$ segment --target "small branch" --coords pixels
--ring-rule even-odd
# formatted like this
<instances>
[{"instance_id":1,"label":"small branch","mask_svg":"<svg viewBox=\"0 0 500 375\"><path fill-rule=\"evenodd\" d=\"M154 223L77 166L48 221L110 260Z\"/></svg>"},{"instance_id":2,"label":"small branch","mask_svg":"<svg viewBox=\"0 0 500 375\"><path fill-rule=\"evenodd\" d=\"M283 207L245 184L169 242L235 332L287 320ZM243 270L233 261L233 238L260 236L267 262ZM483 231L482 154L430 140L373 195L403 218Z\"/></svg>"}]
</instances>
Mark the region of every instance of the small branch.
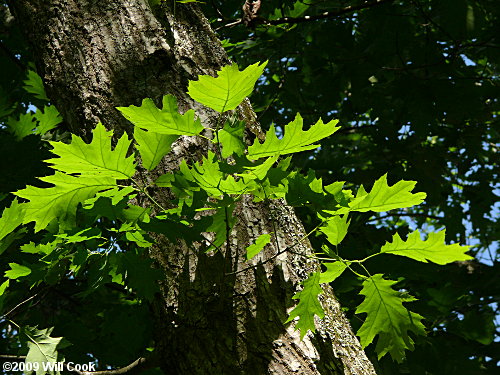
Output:
<instances>
[{"instance_id":1,"label":"small branch","mask_svg":"<svg viewBox=\"0 0 500 375\"><path fill-rule=\"evenodd\" d=\"M0 315L0 319L4 319L6 318L16 310L23 305L38 296L39 293L35 293L35 294L26 299L15 306L10 310L1 316Z\"/></svg>"},{"instance_id":2,"label":"small branch","mask_svg":"<svg viewBox=\"0 0 500 375\"><path fill-rule=\"evenodd\" d=\"M331 11L312 16L294 17L285 17L273 20L265 19L257 15L257 12L260 6L260 1L250 1L246 0L243 9L243 18L232 21L215 29L215 31L228 27L233 27L240 24L244 24L249 27L253 27L258 24L270 25L289 24L294 24L325 19L335 18L344 15L353 13L360 10L367 9L386 3L394 2L396 0L377 0L358 5L345 7L335 11Z\"/></svg>"},{"instance_id":3,"label":"small branch","mask_svg":"<svg viewBox=\"0 0 500 375\"><path fill-rule=\"evenodd\" d=\"M8 361L9 360L22 360L26 359L26 356L9 355L1 354L0 355L0 360Z\"/></svg>"},{"instance_id":4,"label":"small branch","mask_svg":"<svg viewBox=\"0 0 500 375\"><path fill-rule=\"evenodd\" d=\"M157 356L146 357L148 358L141 357L133 362L126 366L121 368L111 370L95 371L79 371L72 369L68 366L68 370L79 375L119 375L126 374L128 375L137 374L145 370L152 368L157 367L159 363Z\"/></svg>"},{"instance_id":5,"label":"small branch","mask_svg":"<svg viewBox=\"0 0 500 375\"><path fill-rule=\"evenodd\" d=\"M276 25L288 23L289 24L293 24L324 19L336 18L342 15L353 13L359 10L368 9L386 3L392 2L395 0L374 0L376 1L369 2L362 4L354 6L350 6L340 9L336 11L325 12L321 14L312 16L296 17L285 17L274 20L263 20L263 23L269 25Z\"/></svg>"},{"instance_id":6,"label":"small branch","mask_svg":"<svg viewBox=\"0 0 500 375\"><path fill-rule=\"evenodd\" d=\"M18 59L12 51L1 41L0 42L0 50L4 52L4 53L18 68L24 72L27 71L28 67Z\"/></svg>"},{"instance_id":7,"label":"small branch","mask_svg":"<svg viewBox=\"0 0 500 375\"><path fill-rule=\"evenodd\" d=\"M376 221L384 219L390 217L406 217L404 216L413 217L423 217L436 220L441 220L445 218L443 217L436 216L434 215L430 215L423 213L391 213L393 214L389 214L369 220L368 219L367 223Z\"/></svg>"},{"instance_id":8,"label":"small branch","mask_svg":"<svg viewBox=\"0 0 500 375\"><path fill-rule=\"evenodd\" d=\"M148 369L152 368L157 367L159 363L159 358L155 355L145 358L141 357L136 360L128 365L124 367L116 369L99 371L81 371L77 370L66 364L65 366L67 371L71 372L78 375L121 375L125 374L130 375L137 374ZM27 356L5 355L0 353L0 360L6 361L13 360L25 360Z\"/></svg>"}]
</instances>

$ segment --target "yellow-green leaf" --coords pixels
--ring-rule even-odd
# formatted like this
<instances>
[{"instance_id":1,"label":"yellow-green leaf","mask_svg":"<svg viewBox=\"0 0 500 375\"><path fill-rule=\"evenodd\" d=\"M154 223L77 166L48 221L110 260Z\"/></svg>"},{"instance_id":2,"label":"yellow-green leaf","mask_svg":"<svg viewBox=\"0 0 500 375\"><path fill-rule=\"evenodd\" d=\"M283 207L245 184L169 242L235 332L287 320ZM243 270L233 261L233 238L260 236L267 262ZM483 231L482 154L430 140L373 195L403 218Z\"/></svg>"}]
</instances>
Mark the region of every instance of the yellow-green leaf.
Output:
<instances>
[{"instance_id":1,"label":"yellow-green leaf","mask_svg":"<svg viewBox=\"0 0 500 375\"><path fill-rule=\"evenodd\" d=\"M368 194L361 188L354 200L349 203L349 210L354 211L365 212L369 211L380 212L386 211L397 208L405 208L420 204L426 198L426 193L411 193L417 182L402 180L390 187L387 182L387 173L375 182L371 190Z\"/></svg>"},{"instance_id":2,"label":"yellow-green leaf","mask_svg":"<svg viewBox=\"0 0 500 375\"><path fill-rule=\"evenodd\" d=\"M107 131L100 122L94 130L92 142L87 144L80 137L73 135L71 144L66 144L62 142L50 142L53 147L52 152L60 157L47 160L51 167L62 172L84 176L104 177L108 177L116 179L127 179L133 176L135 169L134 160L132 155L127 158L127 153L129 149L131 142L124 133L120 139L119 139L114 149L111 148L112 131Z\"/></svg>"},{"instance_id":3,"label":"yellow-green leaf","mask_svg":"<svg viewBox=\"0 0 500 375\"><path fill-rule=\"evenodd\" d=\"M303 119L298 113L294 120L285 126L283 139L277 139L274 124L266 134L265 142L261 144L257 138L254 142L248 149L248 159L255 160L264 157L288 154L314 149L320 146L314 143L331 135L340 128L336 126L339 120L333 120L325 124L321 119L307 131L303 131Z\"/></svg>"},{"instance_id":4,"label":"yellow-green leaf","mask_svg":"<svg viewBox=\"0 0 500 375\"><path fill-rule=\"evenodd\" d=\"M19 203L18 203L17 199L14 199L9 208L5 208L0 219L0 241L9 234L20 225L22 224L24 216L24 205Z\"/></svg>"},{"instance_id":5,"label":"yellow-green leaf","mask_svg":"<svg viewBox=\"0 0 500 375\"><path fill-rule=\"evenodd\" d=\"M172 143L179 137L176 135L171 135L161 134L150 131L145 131L135 126L134 133L134 138L138 144L137 147L141 156L142 164L146 169L151 170L155 168L166 154L170 152Z\"/></svg>"},{"instance_id":6,"label":"yellow-green leaf","mask_svg":"<svg viewBox=\"0 0 500 375\"><path fill-rule=\"evenodd\" d=\"M247 247L246 252L247 260L251 259L255 256L269 243L271 238L270 234L262 234L256 239L255 243Z\"/></svg>"},{"instance_id":7,"label":"yellow-green leaf","mask_svg":"<svg viewBox=\"0 0 500 375\"><path fill-rule=\"evenodd\" d=\"M195 119L195 113L193 109L189 110L183 114L179 114L176 98L171 95L165 95L162 100L162 109L157 108L152 99L148 98L144 99L139 107L132 105L128 107L117 107L118 110L131 122L137 127L146 130L161 134L172 135L198 135L204 128L199 119Z\"/></svg>"},{"instance_id":8,"label":"yellow-green leaf","mask_svg":"<svg viewBox=\"0 0 500 375\"><path fill-rule=\"evenodd\" d=\"M389 352L393 359L400 362L404 359L406 349L414 349L414 343L408 334L408 330L418 335L425 335L424 325L420 322L423 317L406 309L403 305L403 302L410 302L416 299L403 293L397 291L391 288L397 281L385 280L382 274L375 274L363 282L363 287L360 294L366 297L356 310L357 314L363 313L367 314L366 320L360 328L357 333L360 338L361 345L365 347L369 345L378 334L379 337L376 349L379 359Z\"/></svg>"},{"instance_id":9,"label":"yellow-green leaf","mask_svg":"<svg viewBox=\"0 0 500 375\"><path fill-rule=\"evenodd\" d=\"M336 261L337 262L326 263L325 265L327 269L326 271L321 273L320 276L319 282L320 284L325 283L329 283L333 281L337 278L344 272L347 267L347 263L346 262Z\"/></svg>"},{"instance_id":10,"label":"yellow-green leaf","mask_svg":"<svg viewBox=\"0 0 500 375\"><path fill-rule=\"evenodd\" d=\"M299 303L295 307L290 313L288 320L285 322L289 322L293 320L297 317L300 317L295 328L300 330L301 340L310 329L314 334L315 330L314 317L315 315L322 319L324 316L324 311L318 298L319 294L323 292L319 284L320 278L320 272L315 272L310 275L309 278L303 281L303 290L294 295L293 299L299 299Z\"/></svg>"},{"instance_id":11,"label":"yellow-green leaf","mask_svg":"<svg viewBox=\"0 0 500 375\"><path fill-rule=\"evenodd\" d=\"M327 240L333 245L337 246L344 238L346 236L350 221L347 221L347 215L342 216L344 217L338 216L334 216L328 219L325 225L319 227L318 229L327 236Z\"/></svg>"},{"instance_id":12,"label":"yellow-green leaf","mask_svg":"<svg viewBox=\"0 0 500 375\"><path fill-rule=\"evenodd\" d=\"M23 204L25 208L25 214L23 220L24 224L35 220L35 231L39 231L46 228L50 221L57 218L62 222L72 225L75 220L76 211L78 204L93 196L100 191L116 187L115 179L108 177L76 177L59 172L57 172L53 175L41 178L39 179L56 186L49 188L41 188L29 186L13 194L30 201Z\"/></svg>"},{"instance_id":13,"label":"yellow-green leaf","mask_svg":"<svg viewBox=\"0 0 500 375\"><path fill-rule=\"evenodd\" d=\"M252 91L256 82L263 72L267 62L262 63L256 63L249 66L241 72L236 64L224 66L221 70L217 72L218 76L214 77L207 75L200 75L198 81L189 81L188 94L196 101L221 113L227 111L235 109Z\"/></svg>"},{"instance_id":14,"label":"yellow-green leaf","mask_svg":"<svg viewBox=\"0 0 500 375\"><path fill-rule=\"evenodd\" d=\"M17 279L17 278L29 275L31 273L31 269L25 266L15 263L9 263L9 265L11 269L5 272L5 276L10 279Z\"/></svg>"},{"instance_id":15,"label":"yellow-green leaf","mask_svg":"<svg viewBox=\"0 0 500 375\"><path fill-rule=\"evenodd\" d=\"M422 240L419 231L417 230L408 236L407 240L403 241L397 233L393 236L392 242L387 242L381 249L381 253L388 253L407 257L425 263L429 261L442 265L456 261L463 261L472 259L474 258L464 253L469 250L469 246L463 246L456 244L446 245L445 240L445 230L435 233L430 233L427 240Z\"/></svg>"}]
</instances>

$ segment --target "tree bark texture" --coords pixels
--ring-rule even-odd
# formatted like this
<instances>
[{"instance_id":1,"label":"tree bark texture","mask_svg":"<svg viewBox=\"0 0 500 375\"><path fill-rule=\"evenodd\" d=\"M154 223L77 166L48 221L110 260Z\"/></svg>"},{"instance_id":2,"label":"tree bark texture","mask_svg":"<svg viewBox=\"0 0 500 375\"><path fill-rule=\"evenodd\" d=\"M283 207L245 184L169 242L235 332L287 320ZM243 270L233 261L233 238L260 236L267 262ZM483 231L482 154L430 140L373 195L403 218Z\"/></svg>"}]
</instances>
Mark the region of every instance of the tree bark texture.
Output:
<instances>
[{"instance_id":1,"label":"tree bark texture","mask_svg":"<svg viewBox=\"0 0 500 375\"><path fill-rule=\"evenodd\" d=\"M238 220L223 251L208 255L188 248L181 239L173 243L160 237L150 251L151 256L167 276L155 305L156 349L161 359L161 368L166 374L375 374L374 369L361 348L329 286L323 288L322 303L327 315L322 321L317 321L318 333L313 336L308 333L302 342L293 324L283 324L293 304L291 298L308 274L319 269L318 262L304 256L313 253L307 240L293 247L293 251L275 255L304 236L304 229L291 208L282 201L253 203L250 197L245 197L234 213ZM22 26L33 48L37 68L44 81L48 95L62 114L70 131L86 137L99 121L118 132L130 131L131 125L115 110L117 106L139 105L143 98L150 97L157 101L166 93L176 95L182 112L192 107L205 124L213 123L216 114L194 102L186 94L187 82L200 74L212 74L229 61L220 43L199 9L193 5L166 3L154 11L145 0L12 0L9 4L17 20ZM146 180L175 169L182 159L192 160L201 156L208 146L202 139L181 138L155 173L143 175ZM276 239L252 262L245 261L245 249L259 234L276 232ZM261 136L253 111L247 101L237 111L247 123L248 137ZM166 201L162 192L155 192L157 200ZM237 272L253 264L257 267L243 272Z\"/></svg>"}]
</instances>

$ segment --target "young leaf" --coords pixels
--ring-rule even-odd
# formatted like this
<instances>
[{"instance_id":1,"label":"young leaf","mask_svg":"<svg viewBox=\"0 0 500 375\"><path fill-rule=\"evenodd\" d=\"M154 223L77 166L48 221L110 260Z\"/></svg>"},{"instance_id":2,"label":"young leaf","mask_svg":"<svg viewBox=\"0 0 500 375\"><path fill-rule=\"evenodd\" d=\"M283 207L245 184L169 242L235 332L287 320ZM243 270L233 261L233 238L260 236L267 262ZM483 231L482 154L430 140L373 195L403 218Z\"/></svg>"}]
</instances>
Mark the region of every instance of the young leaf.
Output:
<instances>
[{"instance_id":1,"label":"young leaf","mask_svg":"<svg viewBox=\"0 0 500 375\"><path fill-rule=\"evenodd\" d=\"M445 230L435 233L430 233L427 240L423 241L418 230L408 236L407 241L403 241L397 233L393 237L393 243L387 242L381 249L381 253L388 253L407 257L425 263L429 261L442 265L456 261L464 261L474 258L464 253L469 250L469 246L461 246L457 244L446 245L445 240Z\"/></svg>"},{"instance_id":2,"label":"young leaf","mask_svg":"<svg viewBox=\"0 0 500 375\"><path fill-rule=\"evenodd\" d=\"M40 110L37 111L34 116L38 120L39 124L37 126L37 133L42 135L51 130L61 123L63 119L60 114L56 107L52 105L53 106L45 106L43 112Z\"/></svg>"},{"instance_id":3,"label":"young leaf","mask_svg":"<svg viewBox=\"0 0 500 375\"><path fill-rule=\"evenodd\" d=\"M314 272L303 283L303 290L297 293L293 297L293 299L299 299L299 302L296 306L290 313L289 317L285 323L289 322L298 317L300 317L296 325L296 329L300 329L300 335L302 340L308 330L315 332L314 316L316 315L320 318L324 318L324 311L318 298L319 294L323 292L319 284L320 278L320 272Z\"/></svg>"},{"instance_id":4,"label":"young leaf","mask_svg":"<svg viewBox=\"0 0 500 375\"><path fill-rule=\"evenodd\" d=\"M14 199L9 207L5 208L0 219L0 241L9 234L20 225L22 224L24 216L24 205L18 203L17 199Z\"/></svg>"},{"instance_id":5,"label":"young leaf","mask_svg":"<svg viewBox=\"0 0 500 375\"><path fill-rule=\"evenodd\" d=\"M414 181L407 181L403 180L398 182L392 186L388 186L387 181L387 173L375 182L371 191L367 194L363 188L360 194L359 190L356 197L349 205L349 210L354 211L365 212L369 211L380 212L386 211L397 208L405 208L420 204L426 198L426 193L421 192L415 194L411 193L417 183Z\"/></svg>"},{"instance_id":6,"label":"young leaf","mask_svg":"<svg viewBox=\"0 0 500 375\"><path fill-rule=\"evenodd\" d=\"M60 157L47 160L54 169L67 173L74 174L78 173L82 176L107 177L117 179L127 179L133 176L135 169L133 156L126 157L131 142L124 133L119 140L114 150L111 149L111 140L113 133L112 131L107 131L100 122L94 130L92 142L88 144L83 141L80 137L73 135L71 144L66 144L62 142L50 142L53 147L52 152Z\"/></svg>"},{"instance_id":7,"label":"young leaf","mask_svg":"<svg viewBox=\"0 0 500 375\"><path fill-rule=\"evenodd\" d=\"M326 271L321 273L320 276L319 282L320 284L325 283L329 283L333 281L337 278L344 272L347 267L348 264L344 262L336 261L337 262L327 263L325 265L327 269Z\"/></svg>"},{"instance_id":8,"label":"young leaf","mask_svg":"<svg viewBox=\"0 0 500 375\"><path fill-rule=\"evenodd\" d=\"M244 122L238 121L234 127L227 122L224 126L224 128L218 131L219 139L222 145L222 155L225 159L234 153L239 156L243 155L245 149L245 145L243 141L243 135L245 127Z\"/></svg>"},{"instance_id":9,"label":"young leaf","mask_svg":"<svg viewBox=\"0 0 500 375\"><path fill-rule=\"evenodd\" d=\"M199 119L195 119L195 113L193 109L189 110L182 115L178 112L178 108L176 98L171 95L164 95L162 101L162 110L157 108L152 99L147 98L142 101L142 105L139 107L132 105L128 107L116 107L123 115L126 118L136 126L142 129L161 134L168 135L198 135L204 128Z\"/></svg>"},{"instance_id":10,"label":"young leaf","mask_svg":"<svg viewBox=\"0 0 500 375\"><path fill-rule=\"evenodd\" d=\"M412 350L414 346L413 340L408 336L408 330L419 335L425 335L424 326L420 321L423 317L406 309L403 305L403 302L407 302L414 301L414 298L392 289L392 287L397 281L385 280L382 274L375 274L363 282L363 288L360 293L366 297L356 310L356 313L367 313L367 318L357 333L361 340L360 341L363 347L368 346L378 334L379 337L376 349L379 359L389 352L393 359L399 362L403 361L405 349Z\"/></svg>"},{"instance_id":11,"label":"young leaf","mask_svg":"<svg viewBox=\"0 0 500 375\"><path fill-rule=\"evenodd\" d=\"M31 273L31 269L25 266L15 263L9 263L9 265L11 269L6 271L4 276L10 279L17 279L17 278L29 275Z\"/></svg>"},{"instance_id":12,"label":"young leaf","mask_svg":"<svg viewBox=\"0 0 500 375\"><path fill-rule=\"evenodd\" d=\"M188 95L195 100L206 106L211 108L220 113L235 109L252 91L256 82L263 72L267 62L260 64L259 62L249 66L241 72L236 64L229 65L224 67L217 73L218 77L212 77L208 75L200 75L198 81L190 81L188 88Z\"/></svg>"},{"instance_id":13,"label":"young leaf","mask_svg":"<svg viewBox=\"0 0 500 375\"><path fill-rule=\"evenodd\" d=\"M50 363L55 364L58 360L58 355L57 346L61 343L62 337L51 337L51 335L53 328L39 330L35 327L26 327L24 332L28 338L27 344L29 349L25 362L31 364L31 366L26 366L27 371L24 373L27 375L33 373L32 369L36 370L36 375L42 375L46 374L45 368L47 367L46 363ZM33 364L37 364L39 366L34 366Z\"/></svg>"},{"instance_id":14,"label":"young leaf","mask_svg":"<svg viewBox=\"0 0 500 375\"><path fill-rule=\"evenodd\" d=\"M41 188L29 186L13 194L30 201L30 202L23 204L25 208L25 214L23 220L24 224L35 220L35 231L39 231L46 228L50 221L57 218L63 223L73 225L75 218L78 204L93 196L100 191L116 187L115 179L107 177L101 177L97 178L82 176L84 177L76 177L59 172L57 172L53 175L40 178L40 180L56 185L54 187L48 188Z\"/></svg>"},{"instance_id":15,"label":"young leaf","mask_svg":"<svg viewBox=\"0 0 500 375\"><path fill-rule=\"evenodd\" d=\"M255 160L263 157L281 155L309 150L317 148L319 145L313 143L331 135L340 128L335 126L339 120L333 120L325 124L321 119L307 131L303 131L303 118L297 113L295 119L285 126L283 139L277 139L274 124L266 134L265 142L261 144L258 139L255 139L254 144L248 148L248 159Z\"/></svg>"},{"instance_id":16,"label":"young leaf","mask_svg":"<svg viewBox=\"0 0 500 375\"><path fill-rule=\"evenodd\" d=\"M35 72L31 70L28 71L27 79L23 81L25 85L22 87L29 93L34 94L35 97L42 100L49 101L45 91L41 77Z\"/></svg>"},{"instance_id":17,"label":"young leaf","mask_svg":"<svg viewBox=\"0 0 500 375\"><path fill-rule=\"evenodd\" d=\"M170 152L172 143L179 137L176 135L169 135L161 134L149 131L145 131L135 126L134 133L134 138L138 144L137 149L138 149L142 159L142 163L145 168L149 170L153 170L166 154Z\"/></svg>"},{"instance_id":18,"label":"young leaf","mask_svg":"<svg viewBox=\"0 0 500 375\"><path fill-rule=\"evenodd\" d=\"M347 215L344 215L344 217L338 216L334 216L328 219L325 226L320 226L318 229L327 236L327 240L333 245L337 246L344 238L346 236L350 221L347 221Z\"/></svg>"},{"instance_id":19,"label":"young leaf","mask_svg":"<svg viewBox=\"0 0 500 375\"><path fill-rule=\"evenodd\" d=\"M246 253L247 261L251 259L255 256L269 243L271 238L270 234L262 234L256 239L255 243L251 245L246 248Z\"/></svg>"}]
</instances>

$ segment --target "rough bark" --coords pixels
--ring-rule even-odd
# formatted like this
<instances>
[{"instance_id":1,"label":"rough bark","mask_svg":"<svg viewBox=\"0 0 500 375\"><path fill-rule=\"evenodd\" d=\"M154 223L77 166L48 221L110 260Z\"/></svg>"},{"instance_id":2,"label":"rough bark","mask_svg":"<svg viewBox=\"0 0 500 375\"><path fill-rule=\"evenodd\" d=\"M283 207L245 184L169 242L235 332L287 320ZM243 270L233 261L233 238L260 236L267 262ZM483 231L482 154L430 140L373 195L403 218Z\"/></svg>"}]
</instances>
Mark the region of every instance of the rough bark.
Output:
<instances>
[{"instance_id":1,"label":"rough bark","mask_svg":"<svg viewBox=\"0 0 500 375\"><path fill-rule=\"evenodd\" d=\"M319 267L317 262L304 256L313 252L306 241L275 257L276 253L296 243L304 234L304 229L291 208L281 201L256 204L246 197L234 212L238 220L224 253L206 255L187 248L181 239L175 244L160 237L150 253L167 277L155 305L157 351L161 359L161 367L166 374L375 374L341 310L330 287L325 286L322 302L326 312L326 318L317 322L318 332L315 336L307 335L302 342L292 324L283 324L292 305L291 297L299 287L300 282ZM181 110L195 108L202 121L210 123L215 118L212 112L194 103L185 93L188 80L199 74L212 74L229 60L199 8L189 5L164 6L161 11L153 12L145 0L12 0L10 6L17 19L23 26L35 53L37 67L45 82L48 95L63 115L71 132L86 135L100 120L109 128L127 132L131 125L115 110L117 106L139 105L146 96L158 100L163 94L170 93L178 98ZM158 174L173 170L182 158L193 159L208 147L203 141L183 138L175 146L173 152L158 169ZM236 272L249 266L244 257L245 249L259 234L277 232L277 239L253 262L256 268L243 272ZM254 113L246 102L238 111L248 124L249 133L259 134ZM156 192L158 200L164 199L160 192Z\"/></svg>"}]
</instances>

